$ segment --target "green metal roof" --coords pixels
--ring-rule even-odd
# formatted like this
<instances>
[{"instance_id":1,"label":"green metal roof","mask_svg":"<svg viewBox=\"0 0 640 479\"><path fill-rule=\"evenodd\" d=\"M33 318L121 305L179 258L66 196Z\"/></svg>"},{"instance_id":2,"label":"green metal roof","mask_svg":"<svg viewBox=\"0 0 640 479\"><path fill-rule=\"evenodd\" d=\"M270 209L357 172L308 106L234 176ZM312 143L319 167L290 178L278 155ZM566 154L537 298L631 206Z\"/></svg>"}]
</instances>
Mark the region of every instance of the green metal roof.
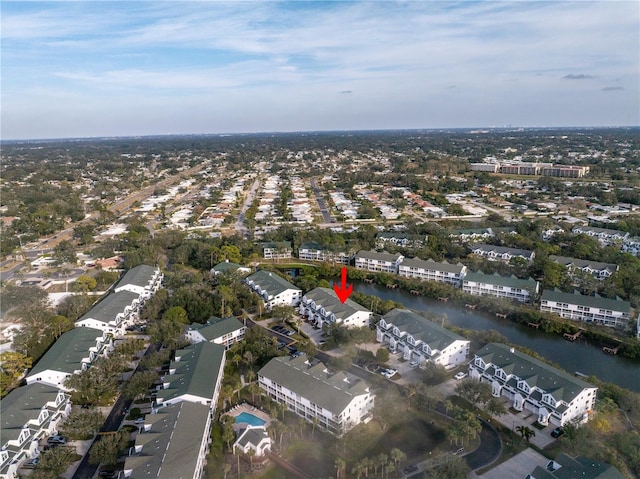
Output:
<instances>
[{"instance_id":1,"label":"green metal roof","mask_svg":"<svg viewBox=\"0 0 640 479\"><path fill-rule=\"evenodd\" d=\"M203 437L209 433L205 429L210 411L209 407L201 404L185 401L159 409L157 414L146 415L145 421L153 419L150 431L136 435L136 445L142 445L142 450L140 454L126 457L124 470L133 470L130 479L175 479L196 477L196 466Z\"/></svg>"},{"instance_id":2,"label":"green metal roof","mask_svg":"<svg viewBox=\"0 0 640 479\"><path fill-rule=\"evenodd\" d=\"M218 272L224 273L229 272L234 272L238 270L240 268L245 268L241 265L233 262L232 262L227 261L216 264L212 269L213 271Z\"/></svg>"},{"instance_id":3,"label":"green metal roof","mask_svg":"<svg viewBox=\"0 0 640 479\"><path fill-rule=\"evenodd\" d=\"M618 264L612 264L600 262L585 260L574 258L554 255L550 255L548 258L566 267L569 266L574 266L580 269L588 267L593 270L607 270L612 273L616 272L618 268Z\"/></svg>"},{"instance_id":4,"label":"green metal roof","mask_svg":"<svg viewBox=\"0 0 640 479\"><path fill-rule=\"evenodd\" d=\"M212 400L220 370L223 366L225 350L224 346L207 342L201 342L179 350L175 354L180 360L171 362L171 369L175 369L175 374L166 376L164 381L169 382L168 388L162 389L158 392L158 398L168 400L188 394Z\"/></svg>"},{"instance_id":5,"label":"green metal roof","mask_svg":"<svg viewBox=\"0 0 640 479\"><path fill-rule=\"evenodd\" d=\"M362 380L346 372L330 373L322 362L309 364L306 357L302 356L295 358L288 356L272 358L258 373L258 374L288 389L322 407L335 415L341 414L354 398L368 393L368 384Z\"/></svg>"},{"instance_id":6,"label":"green metal roof","mask_svg":"<svg viewBox=\"0 0 640 479\"><path fill-rule=\"evenodd\" d=\"M121 287L128 284L139 286L143 287L148 285L153 277L157 273L158 268L146 265L139 265L127 271L119 282L117 287Z\"/></svg>"},{"instance_id":7,"label":"green metal roof","mask_svg":"<svg viewBox=\"0 0 640 479\"><path fill-rule=\"evenodd\" d=\"M465 338L427 319L412 311L405 309L393 309L382 317L386 323L396 326L402 332L409 334L417 341L421 341L429 345L432 350L443 350L457 340L467 341Z\"/></svg>"},{"instance_id":8,"label":"green metal roof","mask_svg":"<svg viewBox=\"0 0 640 479\"><path fill-rule=\"evenodd\" d=\"M475 354L487 364L490 363L504 370L507 375L513 375L526 382L531 388L537 387L550 394L558 401L570 402L585 389L596 388L592 385L563 371L530 356L515 350L511 351L509 346L497 343L489 343Z\"/></svg>"},{"instance_id":9,"label":"green metal roof","mask_svg":"<svg viewBox=\"0 0 640 479\"><path fill-rule=\"evenodd\" d=\"M556 290L543 290L541 297L541 301L551 301L609 310L630 314L630 302L626 301L606 298L595 296L589 296L573 293L567 293Z\"/></svg>"},{"instance_id":10,"label":"green metal roof","mask_svg":"<svg viewBox=\"0 0 640 479\"><path fill-rule=\"evenodd\" d=\"M40 359L32 369L27 377L33 376L46 370L50 370L59 371L65 373L71 373L82 368L82 359L88 357L90 348L95 347L98 339L103 337L103 331L94 328L84 327L77 327L63 334Z\"/></svg>"},{"instance_id":11,"label":"green metal roof","mask_svg":"<svg viewBox=\"0 0 640 479\"><path fill-rule=\"evenodd\" d=\"M123 313L126 307L131 305L134 301L139 299L139 295L126 290L124 291L116 292L108 295L98 303L91 308L92 309L79 318L76 322L88 319L94 319L106 323L114 321L117 315Z\"/></svg>"},{"instance_id":12,"label":"green metal roof","mask_svg":"<svg viewBox=\"0 0 640 479\"><path fill-rule=\"evenodd\" d=\"M58 389L41 383L35 383L23 386L16 388L10 392L5 397L0 400L0 409L2 413L0 417L0 445L6 444L10 440L14 440L18 438L22 429L30 420L34 420L38 418L43 407L49 402L54 402L59 393Z\"/></svg>"},{"instance_id":13,"label":"green metal roof","mask_svg":"<svg viewBox=\"0 0 640 479\"><path fill-rule=\"evenodd\" d=\"M241 321L233 317L221 318L213 316L205 323L192 323L189 329L197 331L204 337L206 341L211 341L232 332L237 331L245 327Z\"/></svg>"}]
</instances>

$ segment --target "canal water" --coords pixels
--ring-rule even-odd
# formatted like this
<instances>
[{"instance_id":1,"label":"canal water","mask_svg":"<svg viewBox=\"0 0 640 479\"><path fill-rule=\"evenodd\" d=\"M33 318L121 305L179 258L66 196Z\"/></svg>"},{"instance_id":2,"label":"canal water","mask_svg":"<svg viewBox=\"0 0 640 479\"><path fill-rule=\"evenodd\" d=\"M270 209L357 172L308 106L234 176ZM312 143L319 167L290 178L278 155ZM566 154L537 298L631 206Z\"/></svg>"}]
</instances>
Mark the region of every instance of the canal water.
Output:
<instances>
[{"instance_id":1,"label":"canal water","mask_svg":"<svg viewBox=\"0 0 640 479\"><path fill-rule=\"evenodd\" d=\"M354 281L354 291L401 303L409 309L446 314L446 324L476 330L496 330L513 343L531 349L571 373L579 372L588 375L593 375L604 381L613 383L634 391L640 392L640 362L604 353L601 348L582 339L571 342L566 340L559 334L550 334L476 311L472 311L453 305L413 295L403 290L389 289L383 286Z\"/></svg>"}]
</instances>

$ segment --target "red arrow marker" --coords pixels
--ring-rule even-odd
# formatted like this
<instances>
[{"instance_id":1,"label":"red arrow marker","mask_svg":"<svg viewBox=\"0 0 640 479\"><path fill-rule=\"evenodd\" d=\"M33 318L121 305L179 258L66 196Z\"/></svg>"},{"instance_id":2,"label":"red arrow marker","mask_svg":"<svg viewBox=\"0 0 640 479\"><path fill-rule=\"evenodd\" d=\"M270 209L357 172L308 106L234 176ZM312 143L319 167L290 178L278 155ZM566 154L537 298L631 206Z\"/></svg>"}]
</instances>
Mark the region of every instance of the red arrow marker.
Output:
<instances>
[{"instance_id":1,"label":"red arrow marker","mask_svg":"<svg viewBox=\"0 0 640 479\"><path fill-rule=\"evenodd\" d=\"M333 287L339 300L344 304L352 292L353 288L353 284L347 285L347 271L344 266L341 271L341 283L339 287L335 282Z\"/></svg>"}]
</instances>

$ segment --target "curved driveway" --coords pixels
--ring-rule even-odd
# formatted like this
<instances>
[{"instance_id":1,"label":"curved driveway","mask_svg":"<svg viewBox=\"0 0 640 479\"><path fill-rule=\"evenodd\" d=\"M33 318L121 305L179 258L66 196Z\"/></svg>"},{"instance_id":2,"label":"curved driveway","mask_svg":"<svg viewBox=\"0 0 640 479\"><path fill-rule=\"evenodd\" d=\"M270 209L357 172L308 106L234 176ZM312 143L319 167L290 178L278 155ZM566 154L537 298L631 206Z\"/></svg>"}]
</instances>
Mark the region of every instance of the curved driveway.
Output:
<instances>
[{"instance_id":1,"label":"curved driveway","mask_svg":"<svg viewBox=\"0 0 640 479\"><path fill-rule=\"evenodd\" d=\"M496 430L489 423L478 417L482 425L482 430L480 434L480 446L472 452L463 457L472 471L489 465L498 459L502 451L502 444L499 436Z\"/></svg>"}]
</instances>

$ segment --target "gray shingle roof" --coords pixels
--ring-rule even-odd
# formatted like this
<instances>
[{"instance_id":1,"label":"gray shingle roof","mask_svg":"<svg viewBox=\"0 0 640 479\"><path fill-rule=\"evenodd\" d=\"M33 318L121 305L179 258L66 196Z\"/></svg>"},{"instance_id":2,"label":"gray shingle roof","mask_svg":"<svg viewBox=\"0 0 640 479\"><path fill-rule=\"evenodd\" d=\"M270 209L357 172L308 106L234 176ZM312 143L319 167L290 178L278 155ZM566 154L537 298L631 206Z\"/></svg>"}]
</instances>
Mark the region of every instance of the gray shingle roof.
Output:
<instances>
[{"instance_id":1,"label":"gray shingle roof","mask_svg":"<svg viewBox=\"0 0 640 479\"><path fill-rule=\"evenodd\" d=\"M278 275L277 273L264 270L260 270L246 278L247 281L250 281L257 285L259 285L262 290L267 292L271 296L276 296L287 290L292 289L297 291L301 291L300 289L288 281Z\"/></svg>"},{"instance_id":2,"label":"gray shingle roof","mask_svg":"<svg viewBox=\"0 0 640 479\"><path fill-rule=\"evenodd\" d=\"M136 445L143 445L140 455L128 456L125 463L125 470L132 469L131 479L167 479L190 478L195 477L196 466L201 443L204 435L208 433L205 429L210 411L209 407L201 404L185 402L181 402L160 409L157 414L147 415L144 422L152 424L150 431L139 434L136 439Z\"/></svg>"},{"instance_id":3,"label":"gray shingle roof","mask_svg":"<svg viewBox=\"0 0 640 479\"><path fill-rule=\"evenodd\" d=\"M71 330L63 334L40 359L32 369L27 377L33 376L45 370L52 370L67 373L72 373L77 370L81 369L82 359L89 356L89 349L96 346L97 340L103 337L103 331L94 328L80 327Z\"/></svg>"},{"instance_id":4,"label":"gray shingle roof","mask_svg":"<svg viewBox=\"0 0 640 479\"><path fill-rule=\"evenodd\" d=\"M269 438L267 431L262 427L251 427L253 428L248 428L243 431L237 441L237 444L243 448L245 448L249 444L256 446L262 441Z\"/></svg>"},{"instance_id":5,"label":"gray shingle roof","mask_svg":"<svg viewBox=\"0 0 640 479\"><path fill-rule=\"evenodd\" d=\"M337 319L343 320L358 312L372 313L370 311L359 304L348 298L343 305L340 301L333 290L326 288L318 287L308 292L305 296L308 300L312 300L316 305L321 306L328 312L333 313Z\"/></svg>"},{"instance_id":6,"label":"gray shingle roof","mask_svg":"<svg viewBox=\"0 0 640 479\"><path fill-rule=\"evenodd\" d=\"M584 226L575 226L572 231L574 233L578 233L582 232L586 233L590 232L598 234L600 233L608 235L624 237L628 237L629 233L625 231L603 228Z\"/></svg>"},{"instance_id":7,"label":"gray shingle roof","mask_svg":"<svg viewBox=\"0 0 640 479\"><path fill-rule=\"evenodd\" d=\"M241 265L233 262L225 261L215 265L212 269L212 271L224 273L229 272L233 272L237 271L240 267L245 268Z\"/></svg>"},{"instance_id":8,"label":"gray shingle roof","mask_svg":"<svg viewBox=\"0 0 640 479\"><path fill-rule=\"evenodd\" d=\"M81 321L87 319L94 319L106 323L114 320L118 314L123 313L126 307L131 305L133 301L139 299L139 295L128 291L121 291L110 294L94 306L80 318L76 321Z\"/></svg>"},{"instance_id":9,"label":"gray shingle roof","mask_svg":"<svg viewBox=\"0 0 640 479\"><path fill-rule=\"evenodd\" d=\"M401 256L400 254L393 254L385 252L378 252L374 251L360 250L356 255L356 259L361 258L395 263Z\"/></svg>"},{"instance_id":10,"label":"gray shingle roof","mask_svg":"<svg viewBox=\"0 0 640 479\"><path fill-rule=\"evenodd\" d=\"M225 352L224 346L207 342L201 342L176 351L176 357L180 357L180 361L173 361L170 368L175 370L175 374L166 376L164 381L169 382L168 388L162 389L158 392L158 398L168 400L188 394L207 399L213 398L219 372L223 365L223 360Z\"/></svg>"},{"instance_id":11,"label":"gray shingle roof","mask_svg":"<svg viewBox=\"0 0 640 479\"><path fill-rule=\"evenodd\" d=\"M460 274L465 266L461 264L452 264L445 262L437 262L430 259L426 260L422 260L419 258L404 258L401 264L401 267L404 266L420 268L427 270L432 270L445 272L450 273Z\"/></svg>"},{"instance_id":12,"label":"gray shingle roof","mask_svg":"<svg viewBox=\"0 0 640 479\"><path fill-rule=\"evenodd\" d=\"M346 372L329 373L324 364L320 362L310 365L305 357L292 358L288 356L274 358L261 369L258 374L279 384L322 407L336 415L341 413L355 397L368 393L368 384L362 380Z\"/></svg>"},{"instance_id":13,"label":"gray shingle roof","mask_svg":"<svg viewBox=\"0 0 640 479\"><path fill-rule=\"evenodd\" d=\"M465 338L427 319L412 311L405 309L393 309L382 317L386 323L390 323L397 327L401 331L411 335L417 341L421 341L429 345L432 350L443 350L457 340L465 341Z\"/></svg>"},{"instance_id":14,"label":"gray shingle roof","mask_svg":"<svg viewBox=\"0 0 640 479\"><path fill-rule=\"evenodd\" d=\"M492 275L485 274L481 272L471 272L466 275L463 280L463 283L470 282L475 282L522 289L528 289L535 292L536 285L536 281L532 279L521 279L514 277L501 276L496 274Z\"/></svg>"},{"instance_id":15,"label":"gray shingle roof","mask_svg":"<svg viewBox=\"0 0 640 479\"><path fill-rule=\"evenodd\" d=\"M542 301L546 300L590 307L604 309L626 313L630 313L630 303L631 302L600 297L589 296L572 293L566 293L555 290L543 290L541 297Z\"/></svg>"},{"instance_id":16,"label":"gray shingle roof","mask_svg":"<svg viewBox=\"0 0 640 479\"><path fill-rule=\"evenodd\" d=\"M211 341L232 332L242 329L245 326L239 320L233 317L221 318L213 316L205 324L197 323L192 323L189 329L197 331L204 337L206 341Z\"/></svg>"},{"instance_id":17,"label":"gray shingle roof","mask_svg":"<svg viewBox=\"0 0 640 479\"><path fill-rule=\"evenodd\" d=\"M49 402L54 402L59 392L56 388L39 383L34 383L29 385L18 387L7 394L0 402L0 409L2 413L0 417L0 445L4 444L8 441L17 439L23 427L31 420L37 419L43 407Z\"/></svg>"},{"instance_id":18,"label":"gray shingle roof","mask_svg":"<svg viewBox=\"0 0 640 479\"><path fill-rule=\"evenodd\" d=\"M129 284L143 287L148 285L152 277L156 274L157 268L146 265L139 265L127 271L118 284L118 287L121 287L127 284Z\"/></svg>"},{"instance_id":19,"label":"gray shingle roof","mask_svg":"<svg viewBox=\"0 0 640 479\"><path fill-rule=\"evenodd\" d=\"M593 459L581 456L573 458L564 453L559 453L553 461L562 466L554 471L550 471L542 466L537 466L531 474L535 479L623 479L624 476L613 466Z\"/></svg>"},{"instance_id":20,"label":"gray shingle roof","mask_svg":"<svg viewBox=\"0 0 640 479\"><path fill-rule=\"evenodd\" d=\"M594 388L596 387L563 371L532 357L518 351L511 352L509 346L497 343L489 343L476 353L486 364L491 363L504 370L507 375L514 375L527 382L530 387L537 387L552 395L556 401L563 401L569 403L586 388Z\"/></svg>"},{"instance_id":21,"label":"gray shingle roof","mask_svg":"<svg viewBox=\"0 0 640 479\"><path fill-rule=\"evenodd\" d=\"M550 255L548 258L566 267L569 266L574 266L581 269L588 267L593 270L607 270L612 273L616 272L618 268L618 264L612 264L600 262L585 260L574 258L554 255Z\"/></svg>"}]
</instances>

